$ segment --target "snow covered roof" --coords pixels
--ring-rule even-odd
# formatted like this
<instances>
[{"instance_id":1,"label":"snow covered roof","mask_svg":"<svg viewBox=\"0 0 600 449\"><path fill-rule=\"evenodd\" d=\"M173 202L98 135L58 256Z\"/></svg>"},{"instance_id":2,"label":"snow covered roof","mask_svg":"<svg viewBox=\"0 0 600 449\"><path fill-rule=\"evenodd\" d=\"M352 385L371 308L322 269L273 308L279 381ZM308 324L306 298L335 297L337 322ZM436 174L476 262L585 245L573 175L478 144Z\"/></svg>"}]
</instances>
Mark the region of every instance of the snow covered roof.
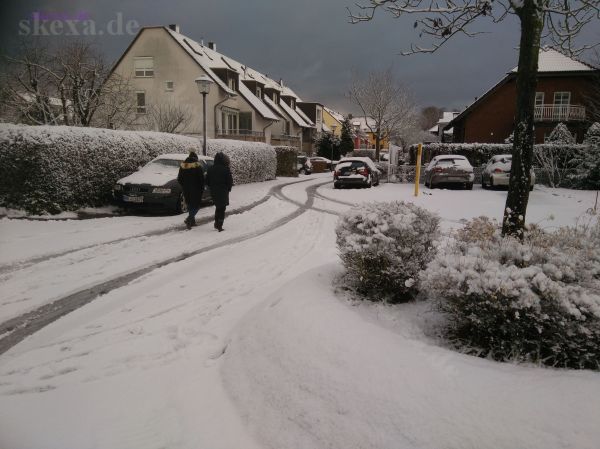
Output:
<instances>
[{"instance_id":1,"label":"snow covered roof","mask_svg":"<svg viewBox=\"0 0 600 449\"><path fill-rule=\"evenodd\" d=\"M299 126L309 128L314 126L310 124L303 120L301 116L293 109L283 101L280 101L279 105L292 120Z\"/></svg>"},{"instance_id":2,"label":"snow covered roof","mask_svg":"<svg viewBox=\"0 0 600 449\"><path fill-rule=\"evenodd\" d=\"M295 109L296 111L304 121L312 126L314 126L314 124L310 118L309 118L297 105Z\"/></svg>"},{"instance_id":3,"label":"snow covered roof","mask_svg":"<svg viewBox=\"0 0 600 449\"><path fill-rule=\"evenodd\" d=\"M567 56L551 48L541 48L539 53L538 72L566 72L589 71L593 71L593 68L581 62ZM510 71L516 73L518 67L517 66Z\"/></svg>"},{"instance_id":4,"label":"snow covered roof","mask_svg":"<svg viewBox=\"0 0 600 449\"><path fill-rule=\"evenodd\" d=\"M352 121L352 125L356 127L357 125L361 131L365 132L369 132L371 131L368 125L366 124L369 123L372 127L376 124L375 123L374 119L365 117L355 117Z\"/></svg>"},{"instance_id":5,"label":"snow covered roof","mask_svg":"<svg viewBox=\"0 0 600 449\"><path fill-rule=\"evenodd\" d=\"M341 123L345 120L344 116L340 113L332 109L325 106L324 105L324 110L328 112L331 116L339 122Z\"/></svg>"},{"instance_id":6,"label":"snow covered roof","mask_svg":"<svg viewBox=\"0 0 600 449\"><path fill-rule=\"evenodd\" d=\"M281 116L285 115L284 111L270 98L268 96L264 96L263 101L275 112Z\"/></svg>"},{"instance_id":7,"label":"snow covered roof","mask_svg":"<svg viewBox=\"0 0 600 449\"><path fill-rule=\"evenodd\" d=\"M239 83L239 91L242 96L260 113L262 117L272 120L279 120L279 118L274 112L269 109L266 104L253 94L243 83Z\"/></svg>"},{"instance_id":8,"label":"snow covered roof","mask_svg":"<svg viewBox=\"0 0 600 449\"><path fill-rule=\"evenodd\" d=\"M264 105L268 104L267 99L259 99L247 87L243 85L242 81L254 81L264 85L265 89L274 89L281 93L280 95L292 97L298 101L302 101L292 89L245 65L187 37L177 31L163 27L182 47L223 90L232 95L238 94L231 89L215 74L214 70L229 70L238 74L240 82L238 87L239 93L265 118L276 120L280 119L274 114L281 114L281 110L269 104L270 109ZM289 116L301 126L306 127L313 126L311 121L306 118L299 117L298 112L290 109Z\"/></svg>"}]
</instances>

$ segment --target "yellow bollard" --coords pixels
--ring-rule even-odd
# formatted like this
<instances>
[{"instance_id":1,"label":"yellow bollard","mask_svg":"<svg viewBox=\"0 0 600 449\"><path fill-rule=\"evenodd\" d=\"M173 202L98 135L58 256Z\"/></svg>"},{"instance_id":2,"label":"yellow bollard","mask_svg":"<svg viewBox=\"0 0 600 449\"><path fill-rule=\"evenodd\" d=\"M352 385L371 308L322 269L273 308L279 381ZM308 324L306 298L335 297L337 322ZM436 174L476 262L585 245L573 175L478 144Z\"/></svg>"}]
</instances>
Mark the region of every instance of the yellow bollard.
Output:
<instances>
[{"instance_id":1,"label":"yellow bollard","mask_svg":"<svg viewBox=\"0 0 600 449\"><path fill-rule=\"evenodd\" d=\"M421 168L422 149L422 145L420 142L418 145L416 160L416 164L415 185L414 196L417 197L419 193L420 172Z\"/></svg>"}]
</instances>

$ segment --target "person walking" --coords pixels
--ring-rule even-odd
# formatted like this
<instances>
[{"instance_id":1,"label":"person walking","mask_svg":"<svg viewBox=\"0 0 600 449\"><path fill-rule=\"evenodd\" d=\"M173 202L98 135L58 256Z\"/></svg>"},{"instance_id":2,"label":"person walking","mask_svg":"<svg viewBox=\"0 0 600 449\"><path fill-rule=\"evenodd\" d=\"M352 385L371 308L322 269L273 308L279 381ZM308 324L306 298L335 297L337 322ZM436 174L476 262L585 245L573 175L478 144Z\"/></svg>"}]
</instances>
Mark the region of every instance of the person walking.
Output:
<instances>
[{"instance_id":1,"label":"person walking","mask_svg":"<svg viewBox=\"0 0 600 449\"><path fill-rule=\"evenodd\" d=\"M220 232L224 230L223 228L226 206L229 205L229 194L233 185L233 180L229 165L229 159L224 153L220 152L214 156L214 165L208 169L207 177L207 181L215 207L215 216L214 227Z\"/></svg>"},{"instance_id":2,"label":"person walking","mask_svg":"<svg viewBox=\"0 0 600 449\"><path fill-rule=\"evenodd\" d=\"M204 189L204 176L203 169L198 160L197 154L192 151L182 164L181 162L177 180L182 188L184 197L188 208L188 216L184 222L188 230L196 225L195 217L200 208Z\"/></svg>"}]
</instances>

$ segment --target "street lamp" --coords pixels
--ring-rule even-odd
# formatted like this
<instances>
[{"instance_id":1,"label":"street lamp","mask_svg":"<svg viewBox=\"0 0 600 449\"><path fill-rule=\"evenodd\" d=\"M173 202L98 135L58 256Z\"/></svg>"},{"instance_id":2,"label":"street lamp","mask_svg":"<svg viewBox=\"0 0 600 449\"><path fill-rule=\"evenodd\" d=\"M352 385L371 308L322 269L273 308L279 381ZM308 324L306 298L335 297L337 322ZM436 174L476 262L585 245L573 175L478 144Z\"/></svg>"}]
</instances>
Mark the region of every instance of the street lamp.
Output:
<instances>
[{"instance_id":1,"label":"street lamp","mask_svg":"<svg viewBox=\"0 0 600 449\"><path fill-rule=\"evenodd\" d=\"M337 128L337 125L333 124L332 125L332 144L331 159L332 163L331 167L333 168L334 152L334 147L335 137L335 132Z\"/></svg>"},{"instance_id":2,"label":"street lamp","mask_svg":"<svg viewBox=\"0 0 600 449\"><path fill-rule=\"evenodd\" d=\"M202 75L194 80L197 85L199 93L202 95L203 99L203 155L206 156L207 155L207 151L206 140L207 142L206 133L207 124L206 109L206 96L210 91L211 84L215 83L206 75Z\"/></svg>"}]
</instances>

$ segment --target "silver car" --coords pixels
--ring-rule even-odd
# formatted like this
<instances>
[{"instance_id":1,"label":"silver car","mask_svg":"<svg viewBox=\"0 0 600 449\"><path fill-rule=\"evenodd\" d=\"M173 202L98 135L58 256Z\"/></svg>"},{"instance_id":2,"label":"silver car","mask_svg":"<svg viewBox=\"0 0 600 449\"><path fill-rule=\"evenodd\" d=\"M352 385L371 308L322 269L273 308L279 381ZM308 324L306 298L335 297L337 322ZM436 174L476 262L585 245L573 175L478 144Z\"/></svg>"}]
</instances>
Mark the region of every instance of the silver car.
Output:
<instances>
[{"instance_id":1,"label":"silver car","mask_svg":"<svg viewBox=\"0 0 600 449\"><path fill-rule=\"evenodd\" d=\"M460 185L469 190L472 190L474 178L473 168L466 157L458 155L440 155L434 157L427 166L424 173L424 181L426 187L433 188L443 185Z\"/></svg>"},{"instance_id":2,"label":"silver car","mask_svg":"<svg viewBox=\"0 0 600 449\"><path fill-rule=\"evenodd\" d=\"M485 166L483 170L481 182L483 188L492 188L498 186L509 186L510 173L512 164L512 155L508 154L503 155L497 155L492 157ZM535 174L532 169L531 174L531 188L532 190L535 183Z\"/></svg>"}]
</instances>

